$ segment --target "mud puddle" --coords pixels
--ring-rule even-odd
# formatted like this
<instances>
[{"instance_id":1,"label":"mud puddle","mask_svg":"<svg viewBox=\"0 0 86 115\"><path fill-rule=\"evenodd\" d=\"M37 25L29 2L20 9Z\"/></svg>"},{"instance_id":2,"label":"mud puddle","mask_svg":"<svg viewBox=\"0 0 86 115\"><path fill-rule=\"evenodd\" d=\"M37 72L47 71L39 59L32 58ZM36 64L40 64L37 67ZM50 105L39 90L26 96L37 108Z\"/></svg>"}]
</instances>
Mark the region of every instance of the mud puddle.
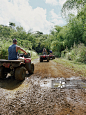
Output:
<instances>
[{"instance_id":1,"label":"mud puddle","mask_svg":"<svg viewBox=\"0 0 86 115\"><path fill-rule=\"evenodd\" d=\"M4 88L0 88L0 94L1 92L0 99L0 108L1 106L0 113L2 115L17 115L15 114L22 115L68 115L66 114L73 115L85 115L86 111L86 90L82 89L71 89L55 88L51 88L51 81L54 80L64 80L64 78L41 78L41 76L36 76L35 74L29 77L26 77L24 82L21 83L19 87L15 87L15 88L11 90ZM70 79L72 79L71 77Z\"/></svg>"},{"instance_id":2,"label":"mud puddle","mask_svg":"<svg viewBox=\"0 0 86 115\"><path fill-rule=\"evenodd\" d=\"M74 77L66 78L51 78L37 79L39 78L31 79L31 80L34 84L38 84L41 86L39 87L46 88L55 88L60 89L58 88L71 89L86 89L86 79L82 79L79 77L72 76Z\"/></svg>"}]
</instances>

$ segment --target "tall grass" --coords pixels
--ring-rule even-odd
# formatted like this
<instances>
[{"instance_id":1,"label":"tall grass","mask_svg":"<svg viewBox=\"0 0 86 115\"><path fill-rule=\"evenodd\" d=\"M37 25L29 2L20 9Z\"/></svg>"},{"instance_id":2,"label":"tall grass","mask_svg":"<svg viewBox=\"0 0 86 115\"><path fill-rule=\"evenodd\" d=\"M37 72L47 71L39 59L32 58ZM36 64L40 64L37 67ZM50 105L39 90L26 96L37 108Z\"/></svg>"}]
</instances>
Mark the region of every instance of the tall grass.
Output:
<instances>
[{"instance_id":1,"label":"tall grass","mask_svg":"<svg viewBox=\"0 0 86 115\"><path fill-rule=\"evenodd\" d=\"M86 64L79 62L70 61L65 59L57 58L59 59L55 59L54 61L63 65L68 68L69 68L79 75L85 77L86 77Z\"/></svg>"}]
</instances>

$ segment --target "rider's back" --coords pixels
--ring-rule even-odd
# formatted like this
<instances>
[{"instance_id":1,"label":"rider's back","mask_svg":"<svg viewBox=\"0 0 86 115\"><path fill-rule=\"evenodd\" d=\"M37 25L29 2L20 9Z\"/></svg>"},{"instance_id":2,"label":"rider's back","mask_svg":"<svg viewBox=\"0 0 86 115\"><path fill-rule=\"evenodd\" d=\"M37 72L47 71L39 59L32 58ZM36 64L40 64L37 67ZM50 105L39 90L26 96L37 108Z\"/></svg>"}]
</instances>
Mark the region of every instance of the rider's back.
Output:
<instances>
[{"instance_id":1,"label":"rider's back","mask_svg":"<svg viewBox=\"0 0 86 115\"><path fill-rule=\"evenodd\" d=\"M12 45L8 48L9 57L8 55L8 60L17 60L18 59L17 56L18 52L16 52L16 45L14 44Z\"/></svg>"}]
</instances>

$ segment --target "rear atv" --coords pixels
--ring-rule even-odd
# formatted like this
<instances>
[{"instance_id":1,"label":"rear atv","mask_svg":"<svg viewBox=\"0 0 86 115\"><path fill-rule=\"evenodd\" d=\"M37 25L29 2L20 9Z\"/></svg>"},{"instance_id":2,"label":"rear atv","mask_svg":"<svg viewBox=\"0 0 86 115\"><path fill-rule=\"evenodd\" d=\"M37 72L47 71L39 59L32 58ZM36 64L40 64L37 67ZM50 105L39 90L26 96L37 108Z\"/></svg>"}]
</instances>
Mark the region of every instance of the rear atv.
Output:
<instances>
[{"instance_id":1,"label":"rear atv","mask_svg":"<svg viewBox=\"0 0 86 115\"><path fill-rule=\"evenodd\" d=\"M52 59L50 60L55 59L55 55L49 54L49 59Z\"/></svg>"},{"instance_id":2,"label":"rear atv","mask_svg":"<svg viewBox=\"0 0 86 115\"><path fill-rule=\"evenodd\" d=\"M31 58L27 58L30 56L21 54L18 56L22 58L19 58L22 60L10 60L0 59L0 78L3 78L1 79L6 78L7 74L9 73L12 75L10 76L15 76L15 79L20 81L24 80L26 75L26 71L30 72L29 73L29 74L33 74L34 72L34 65L35 64L31 63Z\"/></svg>"}]
</instances>

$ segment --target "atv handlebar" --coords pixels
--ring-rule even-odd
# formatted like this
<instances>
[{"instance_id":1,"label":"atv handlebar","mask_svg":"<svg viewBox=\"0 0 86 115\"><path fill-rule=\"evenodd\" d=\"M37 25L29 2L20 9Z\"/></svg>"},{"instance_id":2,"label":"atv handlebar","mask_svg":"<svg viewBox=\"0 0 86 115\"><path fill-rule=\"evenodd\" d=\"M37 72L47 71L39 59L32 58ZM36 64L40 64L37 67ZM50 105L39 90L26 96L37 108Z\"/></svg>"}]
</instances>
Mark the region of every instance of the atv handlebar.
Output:
<instances>
[{"instance_id":1,"label":"atv handlebar","mask_svg":"<svg viewBox=\"0 0 86 115\"><path fill-rule=\"evenodd\" d=\"M26 58L30 58L31 57L30 53L27 53L25 56L25 53L21 53L17 55L20 57L24 57L23 56Z\"/></svg>"}]
</instances>

